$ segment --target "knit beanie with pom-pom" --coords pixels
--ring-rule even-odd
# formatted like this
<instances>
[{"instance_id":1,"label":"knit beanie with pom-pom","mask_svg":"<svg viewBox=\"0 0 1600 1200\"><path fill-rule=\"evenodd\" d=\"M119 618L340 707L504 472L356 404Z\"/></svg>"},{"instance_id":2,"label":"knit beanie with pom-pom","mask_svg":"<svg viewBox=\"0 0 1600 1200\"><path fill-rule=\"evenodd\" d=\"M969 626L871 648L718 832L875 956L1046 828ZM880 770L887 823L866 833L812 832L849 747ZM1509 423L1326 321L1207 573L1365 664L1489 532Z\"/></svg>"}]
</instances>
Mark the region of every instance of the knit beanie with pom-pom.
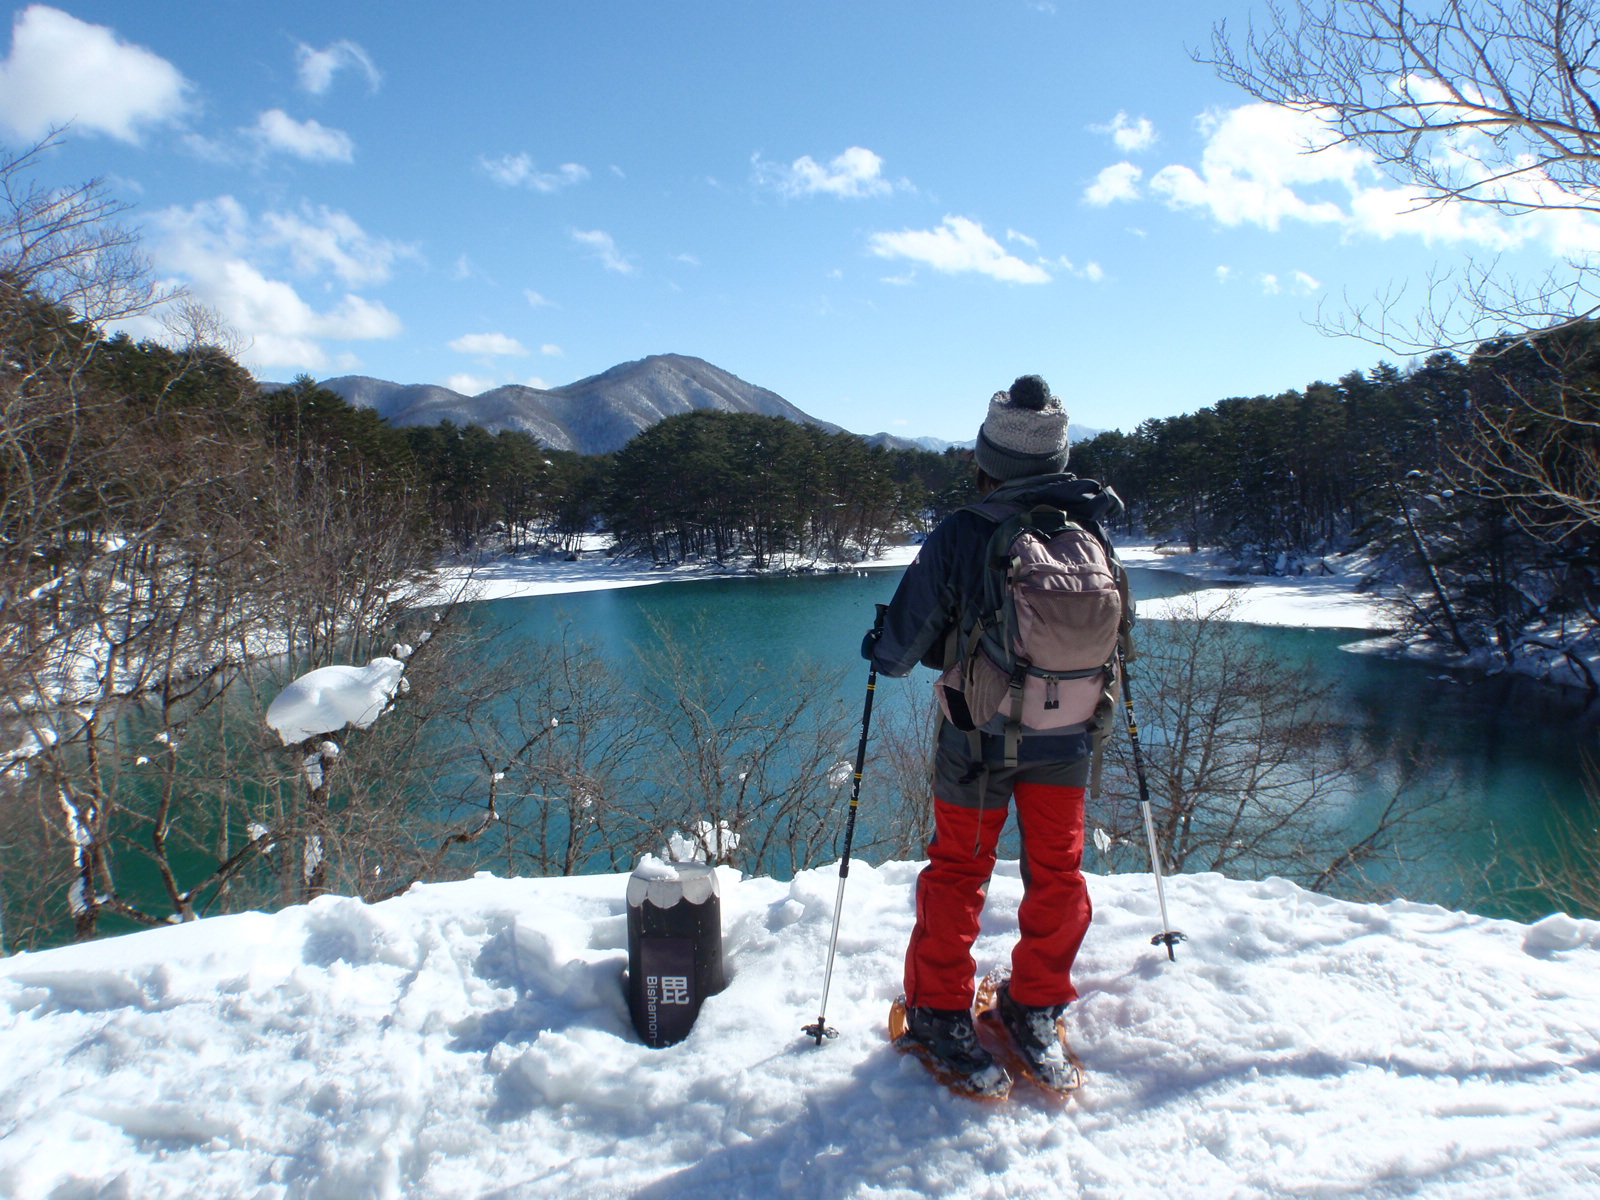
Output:
<instances>
[{"instance_id":1,"label":"knit beanie with pom-pom","mask_svg":"<svg viewBox=\"0 0 1600 1200\"><path fill-rule=\"evenodd\" d=\"M1065 471L1069 456L1068 413L1040 376L1028 375L1018 378L1008 391L997 392L990 400L988 412L976 439L975 459L979 468L992 479L1002 481Z\"/></svg>"}]
</instances>

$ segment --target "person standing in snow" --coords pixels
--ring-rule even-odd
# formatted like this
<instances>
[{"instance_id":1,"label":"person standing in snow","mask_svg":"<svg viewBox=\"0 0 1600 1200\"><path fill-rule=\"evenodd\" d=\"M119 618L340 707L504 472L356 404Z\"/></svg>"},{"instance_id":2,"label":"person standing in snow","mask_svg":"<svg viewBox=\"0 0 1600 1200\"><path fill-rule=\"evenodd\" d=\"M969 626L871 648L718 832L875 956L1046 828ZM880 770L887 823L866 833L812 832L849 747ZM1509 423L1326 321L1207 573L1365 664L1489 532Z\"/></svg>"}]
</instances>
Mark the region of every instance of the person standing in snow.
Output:
<instances>
[{"instance_id":1,"label":"person standing in snow","mask_svg":"<svg viewBox=\"0 0 1600 1200\"><path fill-rule=\"evenodd\" d=\"M973 736L940 719L933 773L935 831L916 890L916 919L905 961L906 1038L979 1091L1007 1086L1006 1072L977 1040L973 1020L975 962L971 954L997 846L1013 798L1016 802L1025 890L1010 979L1000 990L997 1009L1018 1051L1046 1084L1063 1084L1071 1070L1055 1027L1064 1007L1077 996L1070 972L1093 912L1081 867L1084 844L1084 805L1093 735L1083 726L1046 730L1022 728L1013 766L1005 766L1005 717L998 713ZM982 614L985 554L999 519L968 508L953 513L933 531L901 580L879 633L868 633L861 651L885 675L903 678L918 662L937 670L951 666L957 645ZM987 508L1049 504L1080 520L1103 522L1121 509L1114 492L1065 472L1069 456L1068 413L1039 376L1029 374L993 396L976 441L977 486Z\"/></svg>"}]
</instances>

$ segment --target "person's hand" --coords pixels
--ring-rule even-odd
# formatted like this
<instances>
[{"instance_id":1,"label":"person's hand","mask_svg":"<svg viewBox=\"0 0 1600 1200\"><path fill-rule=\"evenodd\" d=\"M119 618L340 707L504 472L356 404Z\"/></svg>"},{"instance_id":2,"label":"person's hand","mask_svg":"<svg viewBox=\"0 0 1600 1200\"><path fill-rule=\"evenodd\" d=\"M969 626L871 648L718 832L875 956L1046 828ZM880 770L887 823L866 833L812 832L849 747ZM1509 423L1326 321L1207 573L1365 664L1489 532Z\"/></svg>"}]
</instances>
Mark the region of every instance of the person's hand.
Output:
<instances>
[{"instance_id":1,"label":"person's hand","mask_svg":"<svg viewBox=\"0 0 1600 1200\"><path fill-rule=\"evenodd\" d=\"M863 638L861 645L861 657L870 661L872 659L875 647L882 635L882 628L875 627L867 632Z\"/></svg>"}]
</instances>

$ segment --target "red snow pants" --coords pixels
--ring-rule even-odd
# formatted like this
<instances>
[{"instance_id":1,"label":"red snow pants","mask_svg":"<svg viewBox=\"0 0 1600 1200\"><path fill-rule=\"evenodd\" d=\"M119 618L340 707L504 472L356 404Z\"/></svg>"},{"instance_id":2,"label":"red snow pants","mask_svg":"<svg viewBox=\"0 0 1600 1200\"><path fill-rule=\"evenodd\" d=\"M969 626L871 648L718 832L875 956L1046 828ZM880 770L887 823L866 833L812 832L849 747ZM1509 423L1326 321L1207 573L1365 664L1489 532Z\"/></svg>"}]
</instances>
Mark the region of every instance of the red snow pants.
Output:
<instances>
[{"instance_id":1,"label":"red snow pants","mask_svg":"<svg viewBox=\"0 0 1600 1200\"><path fill-rule=\"evenodd\" d=\"M1013 950L1010 992L1017 1002L1030 1006L1064 1005L1078 997L1071 981L1071 967L1091 921L1092 908L1082 871L1085 788L1017 781L1013 789L1023 850L1021 866L1025 892L1018 914L1019 938ZM976 966L970 950L978 935L987 885L996 860L996 847L1007 816L1006 807L968 808L935 799L935 833L928 849L930 862L917 879L916 918L905 964L905 992L908 1005L951 1010L971 1008Z\"/></svg>"}]
</instances>

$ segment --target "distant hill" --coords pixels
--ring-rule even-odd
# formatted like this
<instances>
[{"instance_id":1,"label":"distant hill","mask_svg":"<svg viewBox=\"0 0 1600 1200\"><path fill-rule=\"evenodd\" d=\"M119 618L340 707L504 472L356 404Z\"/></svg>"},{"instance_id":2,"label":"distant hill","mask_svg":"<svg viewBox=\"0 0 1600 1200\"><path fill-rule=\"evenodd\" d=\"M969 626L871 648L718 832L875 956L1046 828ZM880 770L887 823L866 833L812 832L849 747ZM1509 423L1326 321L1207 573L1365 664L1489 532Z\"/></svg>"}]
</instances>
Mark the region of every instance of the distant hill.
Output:
<instances>
[{"instance_id":1,"label":"distant hill","mask_svg":"<svg viewBox=\"0 0 1600 1200\"><path fill-rule=\"evenodd\" d=\"M755 413L781 417L837 433L840 427L810 416L774 392L749 383L699 358L669 354L646 357L561 387L546 390L511 384L471 397L434 385L403 385L358 375L329 379L320 384L355 405L372 408L393 426L433 425L446 418L458 424L475 424L491 431L516 430L530 434L551 448L598 455L619 449L637 433L664 418L695 410Z\"/></svg>"},{"instance_id":2,"label":"distant hill","mask_svg":"<svg viewBox=\"0 0 1600 1200\"><path fill-rule=\"evenodd\" d=\"M884 432L867 436L863 439L870 445L883 447L890 450L905 449L917 449L940 453L951 448L971 451L975 446L976 437L962 442L950 442L933 437L904 438ZM1099 434L1101 430L1073 423L1068 425L1069 445L1090 440Z\"/></svg>"}]
</instances>

